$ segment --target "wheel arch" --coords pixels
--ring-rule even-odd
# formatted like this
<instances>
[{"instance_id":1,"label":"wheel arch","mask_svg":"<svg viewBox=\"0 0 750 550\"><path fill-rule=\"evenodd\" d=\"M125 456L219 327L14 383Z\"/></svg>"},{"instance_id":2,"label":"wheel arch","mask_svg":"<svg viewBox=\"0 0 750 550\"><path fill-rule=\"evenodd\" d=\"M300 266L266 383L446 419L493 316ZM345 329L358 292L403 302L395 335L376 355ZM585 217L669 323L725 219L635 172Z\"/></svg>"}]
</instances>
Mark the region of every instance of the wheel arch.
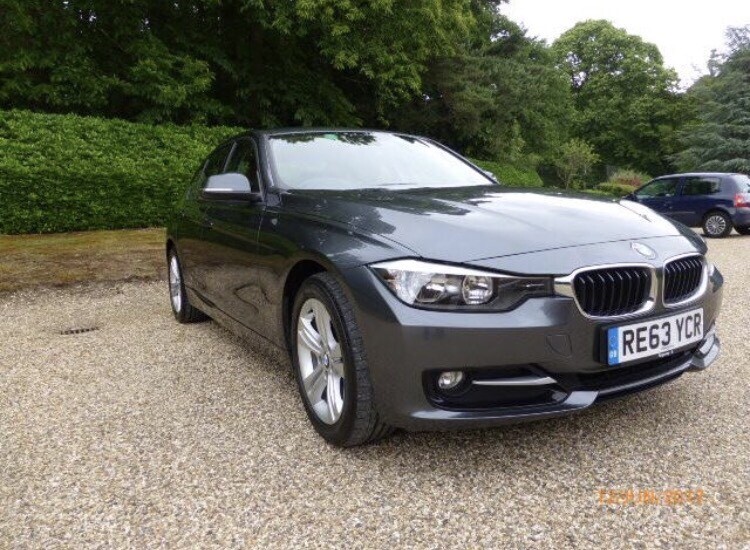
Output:
<instances>
[{"instance_id":1,"label":"wheel arch","mask_svg":"<svg viewBox=\"0 0 750 550\"><path fill-rule=\"evenodd\" d=\"M284 282L282 294L282 325L284 333L284 340L288 349L291 343L290 336L292 311L295 297L305 280L318 273L327 272L331 272L330 266L327 266L322 262L314 258L302 258L295 263L288 272Z\"/></svg>"},{"instance_id":2,"label":"wheel arch","mask_svg":"<svg viewBox=\"0 0 750 550\"><path fill-rule=\"evenodd\" d=\"M169 237L167 237L165 245L165 252L167 256L167 258L172 250L176 250L177 248L176 244L173 238Z\"/></svg>"},{"instance_id":3,"label":"wheel arch","mask_svg":"<svg viewBox=\"0 0 750 550\"><path fill-rule=\"evenodd\" d=\"M714 205L707 209L704 213L702 217L702 222L704 222L711 214L716 213L720 213L728 216L731 221L732 215L727 208L718 205Z\"/></svg>"}]
</instances>

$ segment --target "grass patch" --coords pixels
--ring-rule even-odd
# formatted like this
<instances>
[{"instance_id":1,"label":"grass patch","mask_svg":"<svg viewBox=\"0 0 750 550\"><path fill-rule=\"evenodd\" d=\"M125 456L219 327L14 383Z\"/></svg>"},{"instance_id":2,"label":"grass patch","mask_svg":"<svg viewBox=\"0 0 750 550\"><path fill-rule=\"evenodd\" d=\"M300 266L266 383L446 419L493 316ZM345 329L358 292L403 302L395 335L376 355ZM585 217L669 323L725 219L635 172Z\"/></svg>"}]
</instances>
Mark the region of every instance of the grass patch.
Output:
<instances>
[{"instance_id":1,"label":"grass patch","mask_svg":"<svg viewBox=\"0 0 750 550\"><path fill-rule=\"evenodd\" d=\"M154 280L165 276L165 230L153 229L98 231L42 235L0 235L0 292L5 292L40 286L58 286L84 282L108 282L128 280Z\"/></svg>"}]
</instances>

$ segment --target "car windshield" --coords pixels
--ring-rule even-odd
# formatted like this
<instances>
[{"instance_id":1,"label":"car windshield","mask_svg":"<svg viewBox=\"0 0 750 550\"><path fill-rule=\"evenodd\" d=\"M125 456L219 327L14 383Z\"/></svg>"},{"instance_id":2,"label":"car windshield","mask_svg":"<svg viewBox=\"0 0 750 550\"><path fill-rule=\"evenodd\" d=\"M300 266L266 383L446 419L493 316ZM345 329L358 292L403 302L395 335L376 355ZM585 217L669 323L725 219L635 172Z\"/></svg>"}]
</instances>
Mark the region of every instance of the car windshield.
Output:
<instances>
[{"instance_id":1,"label":"car windshield","mask_svg":"<svg viewBox=\"0 0 750 550\"><path fill-rule=\"evenodd\" d=\"M424 140L407 136L377 132L312 132L270 136L271 157L276 178L282 187L297 189L335 190L397 187L456 187L490 185L494 184L489 178L443 149Z\"/></svg>"}]
</instances>

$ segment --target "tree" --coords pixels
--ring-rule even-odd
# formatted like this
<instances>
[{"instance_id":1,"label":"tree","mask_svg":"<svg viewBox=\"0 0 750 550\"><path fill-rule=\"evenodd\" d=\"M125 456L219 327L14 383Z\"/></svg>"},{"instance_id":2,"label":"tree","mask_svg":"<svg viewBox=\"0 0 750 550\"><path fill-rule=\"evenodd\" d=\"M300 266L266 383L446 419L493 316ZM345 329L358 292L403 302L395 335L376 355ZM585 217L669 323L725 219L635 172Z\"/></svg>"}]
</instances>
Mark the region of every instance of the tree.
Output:
<instances>
[{"instance_id":1,"label":"tree","mask_svg":"<svg viewBox=\"0 0 750 550\"><path fill-rule=\"evenodd\" d=\"M560 149L559 155L555 162L555 165L560 179L563 183L566 189L577 183L585 187L585 179L592 168L599 160L599 156L595 152L593 147L585 141L574 138L562 145Z\"/></svg>"},{"instance_id":2,"label":"tree","mask_svg":"<svg viewBox=\"0 0 750 550\"><path fill-rule=\"evenodd\" d=\"M433 0L358 2L347 0L294 0L270 2L259 0L191 0L168 2L161 0L0 0L0 106L110 116L136 120L186 122L197 121L226 122L257 126L296 125L356 125L364 123L383 123L389 110L415 96L422 88L422 76L432 59L453 54L468 41L476 23L476 0Z\"/></svg>"},{"instance_id":3,"label":"tree","mask_svg":"<svg viewBox=\"0 0 750 550\"><path fill-rule=\"evenodd\" d=\"M558 62L568 75L576 107L575 135L592 144L605 164L617 166L628 166L650 173L662 173L670 168L668 157L676 148L676 133L684 118L685 108L681 97L677 92L677 76L673 70L665 68L658 47L613 26L609 21L584 21L562 35L553 46Z\"/></svg>"},{"instance_id":4,"label":"tree","mask_svg":"<svg viewBox=\"0 0 750 550\"><path fill-rule=\"evenodd\" d=\"M693 86L689 92L697 106L697 122L685 129L681 137L685 148L674 157L679 168L686 171L694 170L750 173L750 27L728 29L729 54L718 58L714 55L714 70L711 76L704 77Z\"/></svg>"},{"instance_id":5,"label":"tree","mask_svg":"<svg viewBox=\"0 0 750 550\"><path fill-rule=\"evenodd\" d=\"M518 164L535 164L541 160L551 159L562 142L566 139L572 115L572 99L564 74L556 68L548 47L543 43L528 37L520 27L494 11L485 18L484 37L459 55L435 59L424 77L423 92L393 116L399 128L432 136L478 158L495 159Z\"/></svg>"}]
</instances>

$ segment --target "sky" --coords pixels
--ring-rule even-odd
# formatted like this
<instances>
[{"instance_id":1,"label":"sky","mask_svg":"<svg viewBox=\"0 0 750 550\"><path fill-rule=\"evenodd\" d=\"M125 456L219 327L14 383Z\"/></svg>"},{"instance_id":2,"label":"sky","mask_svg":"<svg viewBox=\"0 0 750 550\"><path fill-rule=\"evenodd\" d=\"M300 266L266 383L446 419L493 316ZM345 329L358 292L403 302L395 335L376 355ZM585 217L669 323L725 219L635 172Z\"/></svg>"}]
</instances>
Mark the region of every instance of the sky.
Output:
<instances>
[{"instance_id":1,"label":"sky","mask_svg":"<svg viewBox=\"0 0 750 550\"><path fill-rule=\"evenodd\" d=\"M684 0L511 0L501 7L501 12L527 29L530 35L552 42L561 34L580 21L588 19L606 19L658 46L665 60L666 65L676 69L681 79L681 86L686 87L707 71L706 64L713 49L723 50L725 43L724 31L730 26L742 26L750 24L750 0L714 0L707 2Z\"/></svg>"}]
</instances>

